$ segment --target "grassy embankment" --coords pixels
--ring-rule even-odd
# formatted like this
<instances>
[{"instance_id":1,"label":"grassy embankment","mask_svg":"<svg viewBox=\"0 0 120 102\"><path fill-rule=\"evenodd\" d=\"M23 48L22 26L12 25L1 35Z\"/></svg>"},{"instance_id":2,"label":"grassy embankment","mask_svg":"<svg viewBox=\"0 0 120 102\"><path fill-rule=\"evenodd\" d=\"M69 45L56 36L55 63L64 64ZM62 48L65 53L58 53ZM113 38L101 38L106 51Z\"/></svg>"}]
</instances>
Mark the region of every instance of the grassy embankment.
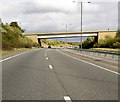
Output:
<instances>
[{"instance_id":1,"label":"grassy embankment","mask_svg":"<svg viewBox=\"0 0 120 102\"><path fill-rule=\"evenodd\" d=\"M116 52L120 52L120 49L116 49L108 48L92 48L88 50L92 50L103 51Z\"/></svg>"},{"instance_id":2,"label":"grassy embankment","mask_svg":"<svg viewBox=\"0 0 120 102\"><path fill-rule=\"evenodd\" d=\"M16 49L3 51L0 51L0 56L5 56L14 54L24 52L30 50L37 49L35 48L30 48L32 49L28 48L19 48L21 49Z\"/></svg>"}]
</instances>

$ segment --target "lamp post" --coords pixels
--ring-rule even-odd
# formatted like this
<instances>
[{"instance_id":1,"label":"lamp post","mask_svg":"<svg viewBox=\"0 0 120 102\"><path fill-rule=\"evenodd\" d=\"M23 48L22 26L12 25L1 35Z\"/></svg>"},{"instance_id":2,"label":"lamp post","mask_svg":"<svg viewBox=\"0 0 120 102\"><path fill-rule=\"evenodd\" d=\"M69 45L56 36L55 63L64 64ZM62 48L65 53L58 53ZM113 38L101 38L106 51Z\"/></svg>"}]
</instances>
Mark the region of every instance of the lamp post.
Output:
<instances>
[{"instance_id":1,"label":"lamp post","mask_svg":"<svg viewBox=\"0 0 120 102\"><path fill-rule=\"evenodd\" d=\"M66 49L67 47L67 36L68 28L68 24L66 24ZM69 24L70 26L72 25L70 24ZM62 25L64 25L63 23Z\"/></svg>"},{"instance_id":2,"label":"lamp post","mask_svg":"<svg viewBox=\"0 0 120 102\"><path fill-rule=\"evenodd\" d=\"M82 1L81 3L81 50L82 48Z\"/></svg>"},{"instance_id":3,"label":"lamp post","mask_svg":"<svg viewBox=\"0 0 120 102\"><path fill-rule=\"evenodd\" d=\"M76 3L81 3L81 50L82 48L82 19L83 7L83 3L92 3L90 2L78 2ZM75 3L77 1L72 1Z\"/></svg>"},{"instance_id":4,"label":"lamp post","mask_svg":"<svg viewBox=\"0 0 120 102\"><path fill-rule=\"evenodd\" d=\"M67 23L66 25L66 49L67 47Z\"/></svg>"}]
</instances>

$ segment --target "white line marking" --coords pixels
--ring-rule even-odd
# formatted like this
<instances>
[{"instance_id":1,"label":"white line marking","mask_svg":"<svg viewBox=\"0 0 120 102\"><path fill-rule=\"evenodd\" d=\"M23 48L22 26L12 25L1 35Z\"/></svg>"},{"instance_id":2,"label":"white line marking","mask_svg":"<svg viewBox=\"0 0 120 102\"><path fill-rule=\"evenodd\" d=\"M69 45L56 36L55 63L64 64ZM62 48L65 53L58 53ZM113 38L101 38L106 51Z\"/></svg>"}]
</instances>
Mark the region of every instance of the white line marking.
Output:
<instances>
[{"instance_id":1,"label":"white line marking","mask_svg":"<svg viewBox=\"0 0 120 102\"><path fill-rule=\"evenodd\" d=\"M96 58L96 56L89 55L89 56L85 54L82 53L82 54L76 51L77 52L71 51L68 49L67 48L68 51L73 53L78 54L83 56L84 55L85 56L94 58L99 59L104 58L102 56L98 58ZM111 59L109 58L105 57L107 58L104 59Z\"/></svg>"},{"instance_id":2,"label":"white line marking","mask_svg":"<svg viewBox=\"0 0 120 102\"><path fill-rule=\"evenodd\" d=\"M2 60L0 60L0 62L2 62L13 58L19 56L23 54L37 50L41 50L39 49L34 49L36 50L32 50L21 53L18 54L4 59Z\"/></svg>"},{"instance_id":3,"label":"white line marking","mask_svg":"<svg viewBox=\"0 0 120 102\"><path fill-rule=\"evenodd\" d=\"M53 69L52 65L49 65L49 68L52 69Z\"/></svg>"},{"instance_id":4,"label":"white line marking","mask_svg":"<svg viewBox=\"0 0 120 102\"><path fill-rule=\"evenodd\" d=\"M72 102L71 98L68 96L64 96L64 100L67 102Z\"/></svg>"},{"instance_id":5,"label":"white line marking","mask_svg":"<svg viewBox=\"0 0 120 102\"><path fill-rule=\"evenodd\" d=\"M115 71L110 70L106 68L100 66L92 63L90 62L86 62L88 61L82 60L77 58L64 53L58 50L57 51L65 55L75 59L80 61L94 66L107 71L110 72L111 72L115 74L120 75L120 73L119 73Z\"/></svg>"},{"instance_id":6,"label":"white line marking","mask_svg":"<svg viewBox=\"0 0 120 102\"><path fill-rule=\"evenodd\" d=\"M47 56L46 59L47 60L48 60Z\"/></svg>"}]
</instances>

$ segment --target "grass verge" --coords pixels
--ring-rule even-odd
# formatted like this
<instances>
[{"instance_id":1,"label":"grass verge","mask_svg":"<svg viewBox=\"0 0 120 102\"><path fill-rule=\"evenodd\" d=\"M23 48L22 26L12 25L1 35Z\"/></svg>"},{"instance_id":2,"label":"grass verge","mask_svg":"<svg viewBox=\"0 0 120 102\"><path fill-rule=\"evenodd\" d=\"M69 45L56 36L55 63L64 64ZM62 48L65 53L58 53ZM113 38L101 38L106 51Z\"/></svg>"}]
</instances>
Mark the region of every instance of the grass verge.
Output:
<instances>
[{"instance_id":1,"label":"grass verge","mask_svg":"<svg viewBox=\"0 0 120 102\"><path fill-rule=\"evenodd\" d=\"M0 56L5 56L18 53L30 50L37 49L35 48L30 48L32 49L28 48L20 48L22 49L17 49L5 51L0 51Z\"/></svg>"},{"instance_id":2,"label":"grass verge","mask_svg":"<svg viewBox=\"0 0 120 102\"><path fill-rule=\"evenodd\" d=\"M116 52L120 52L120 49L116 49L106 48L92 48L88 50L92 50L103 51Z\"/></svg>"}]
</instances>

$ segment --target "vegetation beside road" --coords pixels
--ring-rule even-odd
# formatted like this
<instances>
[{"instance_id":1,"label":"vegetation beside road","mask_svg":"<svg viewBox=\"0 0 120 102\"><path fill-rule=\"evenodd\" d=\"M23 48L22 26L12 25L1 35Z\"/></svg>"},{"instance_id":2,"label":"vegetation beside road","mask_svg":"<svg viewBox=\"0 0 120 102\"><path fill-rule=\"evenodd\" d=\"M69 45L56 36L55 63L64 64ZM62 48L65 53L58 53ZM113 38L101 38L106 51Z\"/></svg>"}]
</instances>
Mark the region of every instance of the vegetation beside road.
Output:
<instances>
[{"instance_id":1,"label":"vegetation beside road","mask_svg":"<svg viewBox=\"0 0 120 102\"><path fill-rule=\"evenodd\" d=\"M102 50L102 48L107 48L114 49L120 49L120 30L118 30L115 37L109 36L108 35L104 38L106 39L100 39L99 43L95 42L95 38L93 37L89 37L85 40L82 42L82 45L83 49L97 48L101 48L101 49L98 50ZM42 41L48 45L51 45L56 47L57 46L62 47L66 47L66 42L56 40L52 40L42 39ZM68 47L73 46L77 46L81 47L81 43L75 42L67 42L67 45ZM107 50L110 51L112 50Z\"/></svg>"},{"instance_id":2,"label":"vegetation beside road","mask_svg":"<svg viewBox=\"0 0 120 102\"><path fill-rule=\"evenodd\" d=\"M31 50L31 48L18 48L20 49L16 49L3 51L0 52L0 56L4 56L14 54L26 51Z\"/></svg>"},{"instance_id":3,"label":"vegetation beside road","mask_svg":"<svg viewBox=\"0 0 120 102\"><path fill-rule=\"evenodd\" d=\"M116 52L120 52L120 49L116 49L108 48L92 48L88 50L92 50L103 51Z\"/></svg>"},{"instance_id":4,"label":"vegetation beside road","mask_svg":"<svg viewBox=\"0 0 120 102\"><path fill-rule=\"evenodd\" d=\"M18 24L17 22L11 22L9 25L8 23L4 24L1 22L1 19L0 22L0 36L2 36L2 43L1 41L2 45L1 43L0 46L2 46L2 50L6 51L7 50L11 50L11 51L15 49L13 48L26 48L39 47L39 44L38 44L34 42L30 39L22 35L22 34L24 31Z\"/></svg>"},{"instance_id":5,"label":"vegetation beside road","mask_svg":"<svg viewBox=\"0 0 120 102\"><path fill-rule=\"evenodd\" d=\"M64 47L68 46L67 47L77 46L81 43L73 42L67 42L67 45L66 42L57 40L53 40L41 39L41 41L48 45L50 45L54 47Z\"/></svg>"},{"instance_id":6,"label":"vegetation beside road","mask_svg":"<svg viewBox=\"0 0 120 102\"><path fill-rule=\"evenodd\" d=\"M2 52L1 50L0 54L6 55L8 53L25 50L26 49L24 48L29 49L33 47L37 47L41 46L39 44L34 42L30 39L26 37L23 35L22 34L25 30L20 27L17 22L11 22L10 24L6 23L7 24L2 23L1 18L0 20L0 48L2 48ZM92 47L92 50L103 50L103 48L111 48L109 49L104 49L104 51L115 51L110 49L118 49L119 51L120 47L120 30L118 30L115 37L109 36L108 35L104 38L106 39L100 39L99 43L97 43L95 42L95 38L93 37L94 38L89 37L85 40L82 43L83 49L91 49ZM56 40L52 40L42 39L41 41L47 45L51 45L53 47L70 47L77 46L81 47L81 43L75 42L67 42ZM15 50L15 49L19 49L20 50ZM117 52L119 52L118 50Z\"/></svg>"},{"instance_id":7,"label":"vegetation beside road","mask_svg":"<svg viewBox=\"0 0 120 102\"><path fill-rule=\"evenodd\" d=\"M118 30L115 37L109 36L108 35L104 38L106 39L100 39L99 43L95 43L95 38L91 38L89 37L84 41L83 42L83 48L87 49L92 48L115 48L113 49L118 48L120 48L120 30Z\"/></svg>"}]
</instances>

